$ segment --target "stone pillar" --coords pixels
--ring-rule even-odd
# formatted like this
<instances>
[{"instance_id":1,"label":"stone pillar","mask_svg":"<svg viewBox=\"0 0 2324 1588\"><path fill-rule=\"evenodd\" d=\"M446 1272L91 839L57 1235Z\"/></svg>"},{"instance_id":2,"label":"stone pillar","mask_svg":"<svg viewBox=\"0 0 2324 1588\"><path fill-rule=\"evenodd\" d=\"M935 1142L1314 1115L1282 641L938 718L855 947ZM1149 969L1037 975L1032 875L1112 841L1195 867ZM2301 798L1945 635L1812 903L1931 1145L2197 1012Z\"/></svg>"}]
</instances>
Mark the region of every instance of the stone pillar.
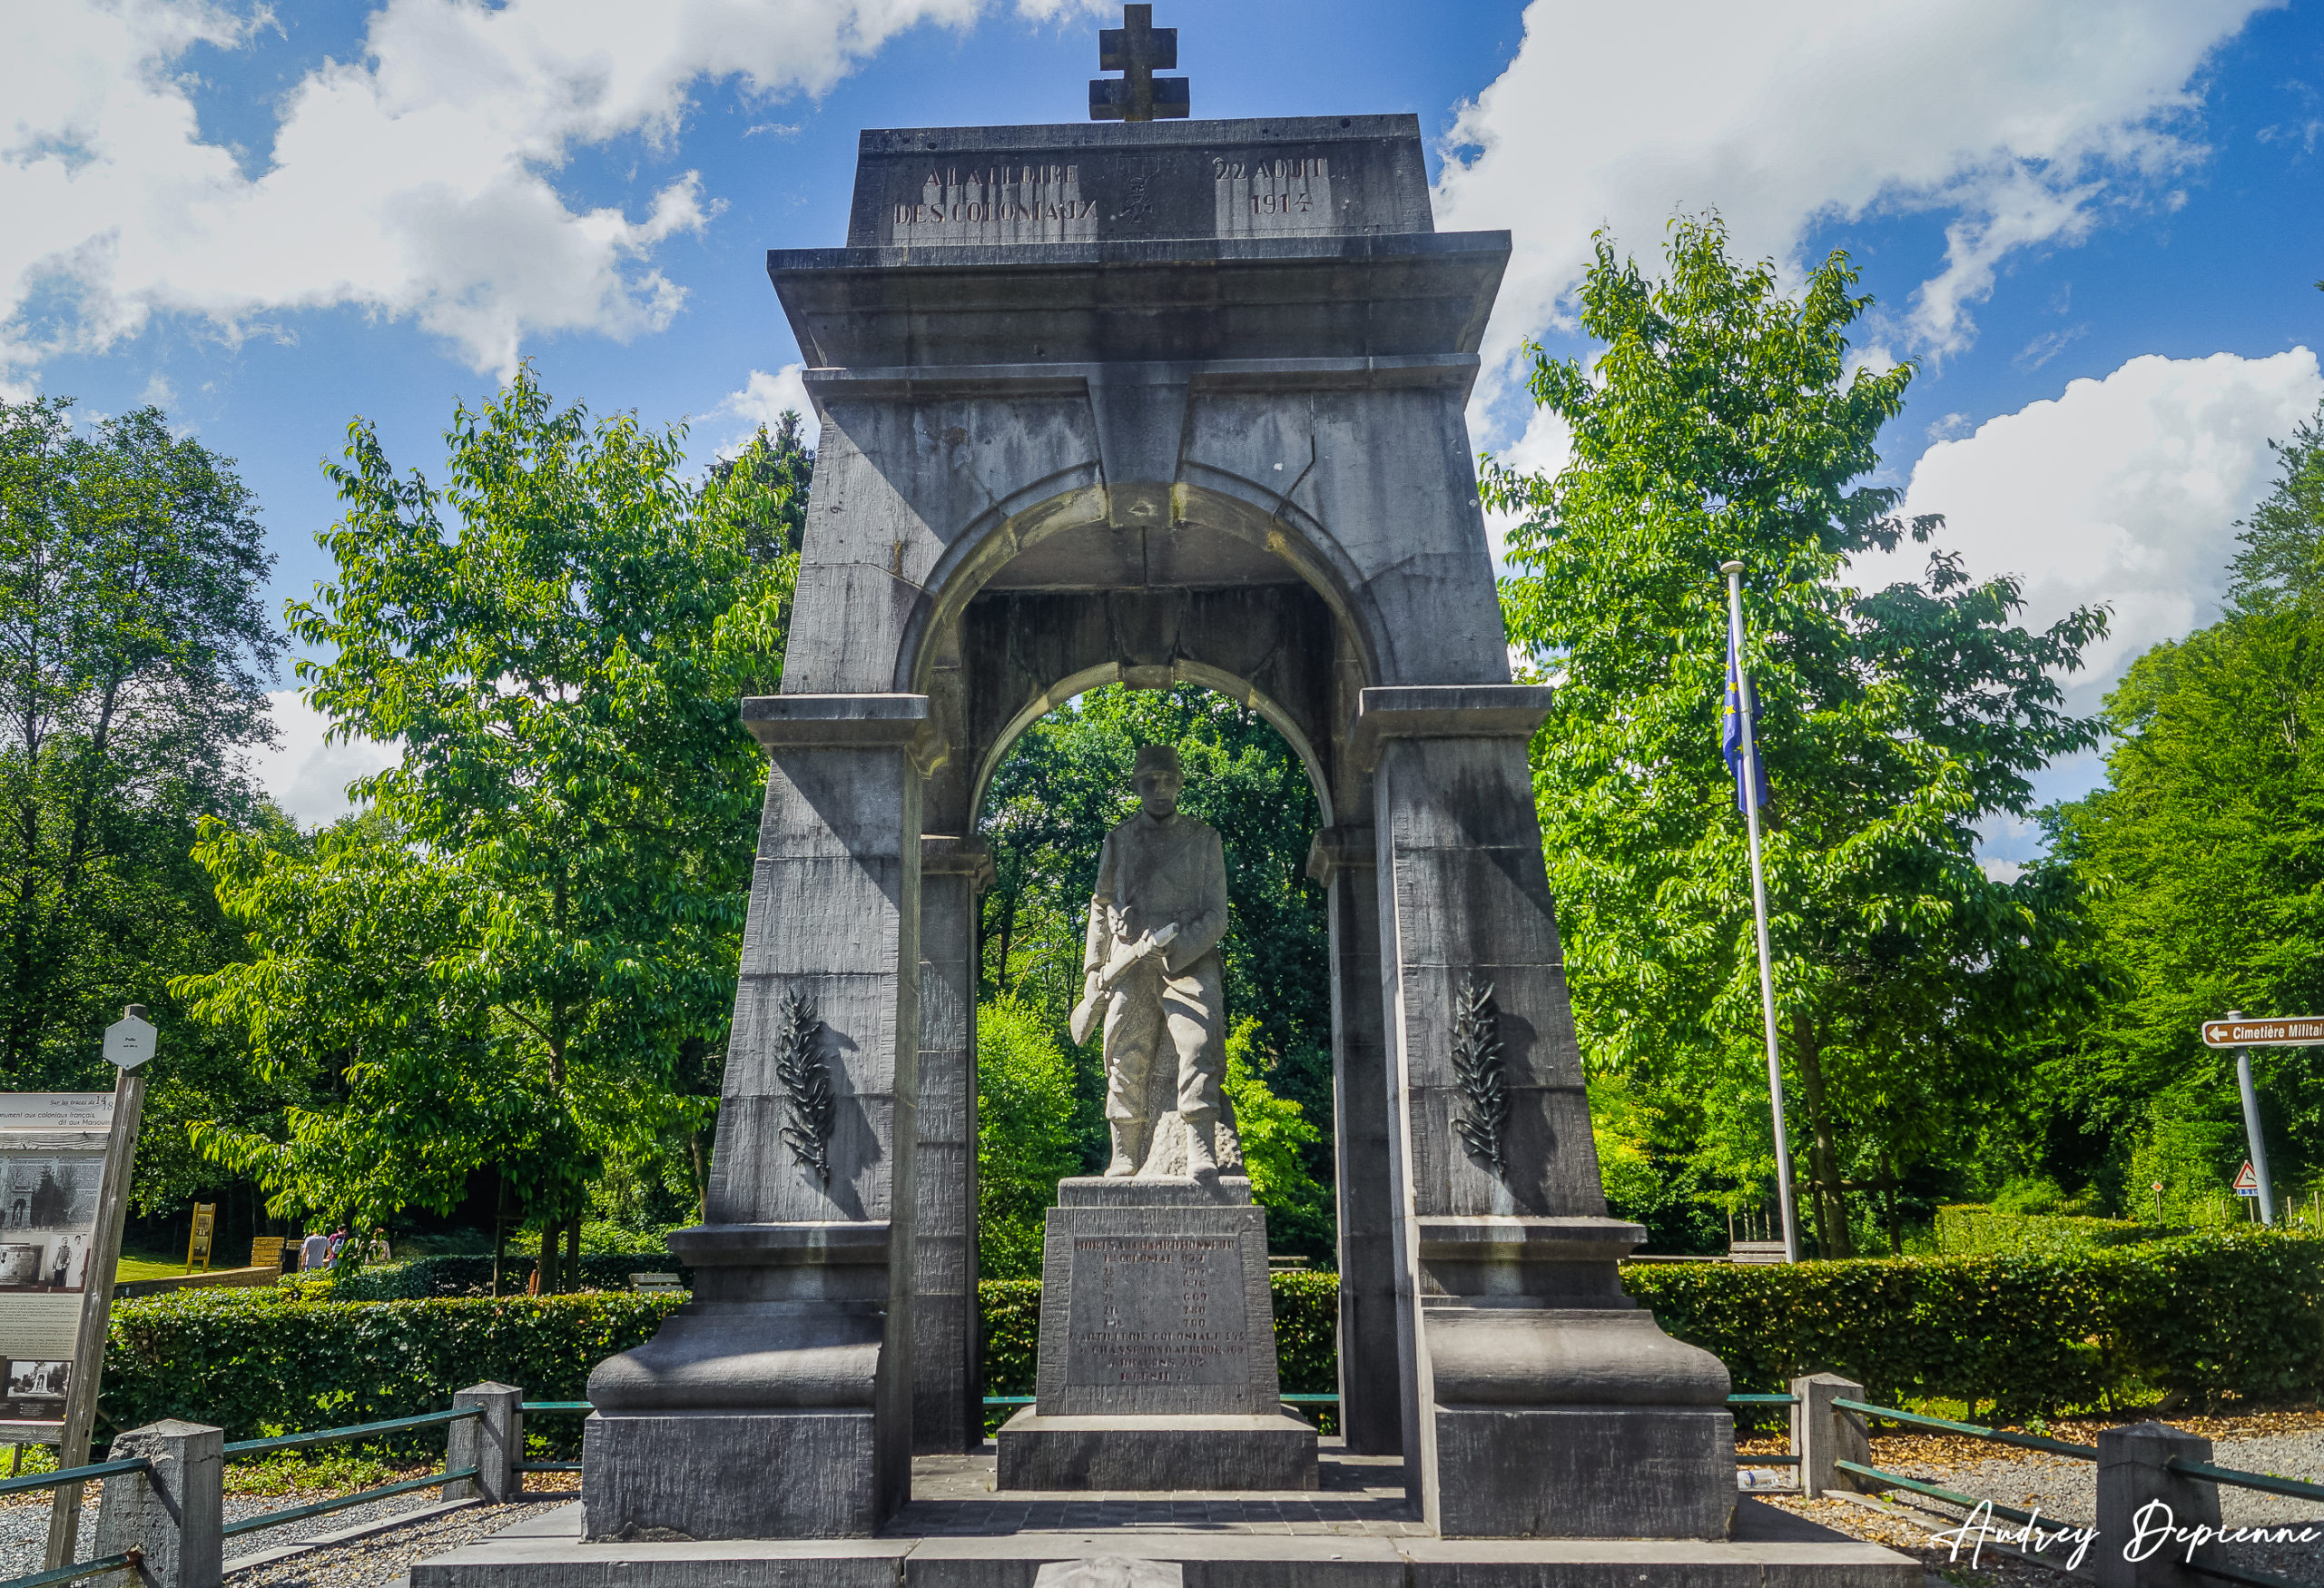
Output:
<instances>
[{"instance_id":1,"label":"stone pillar","mask_svg":"<svg viewBox=\"0 0 2324 1588\"><path fill-rule=\"evenodd\" d=\"M1798 1480L1803 1496L1812 1498L1827 1491L1856 1492L1871 1486L1833 1465L1843 1458L1864 1465L1871 1463L1868 1429L1861 1415L1834 1407L1834 1398L1864 1399L1864 1386L1834 1374L1819 1374L1792 1379L1789 1392L1797 1398L1791 1410L1791 1450L1798 1458Z\"/></svg>"},{"instance_id":2,"label":"stone pillar","mask_svg":"<svg viewBox=\"0 0 2324 1588\"><path fill-rule=\"evenodd\" d=\"M138 1580L150 1588L219 1588L222 1566L222 1429L171 1419L123 1433L112 1442L111 1459L148 1458L151 1474L116 1477L106 1483L96 1523L95 1556L100 1558L136 1548L143 1558Z\"/></svg>"},{"instance_id":3,"label":"stone pillar","mask_svg":"<svg viewBox=\"0 0 2324 1588\"><path fill-rule=\"evenodd\" d=\"M2209 1463L2213 1450L2210 1440L2153 1421L2101 1431L2099 1437L2097 1510L2095 1522L2100 1533L2088 1561L2099 1588L2199 1588L2211 1581L2190 1569L2190 1545L2169 1530L2209 1527L2214 1537L2221 1521L2217 1484L2171 1473L2164 1464L2172 1457ZM2193 1562L2214 1565L2225 1563L2218 1543L2207 1542L2192 1550Z\"/></svg>"},{"instance_id":4,"label":"stone pillar","mask_svg":"<svg viewBox=\"0 0 2324 1588\"><path fill-rule=\"evenodd\" d=\"M1350 745L1358 764L1374 764L1384 1001L1393 1100L1391 1163L1398 1221L1400 1336L1405 1376L1407 1475L1430 1525L1445 1536L1723 1538L1736 1499L1728 1375L1714 1356L1669 1338L1621 1292L1616 1263L1645 1238L1642 1227L1606 1217L1533 799L1526 745L1549 705L1546 688L1506 684L1364 689Z\"/></svg>"},{"instance_id":5,"label":"stone pillar","mask_svg":"<svg viewBox=\"0 0 2324 1588\"><path fill-rule=\"evenodd\" d=\"M916 1455L974 1452L983 1441L978 1280L977 1090L976 1080L977 899L994 876L990 853L978 839L930 835L921 839L920 1094L914 1287L914 1369L913 1448Z\"/></svg>"},{"instance_id":6,"label":"stone pillar","mask_svg":"<svg viewBox=\"0 0 2324 1588\"><path fill-rule=\"evenodd\" d=\"M455 1393L454 1408L480 1407L483 1415L449 1425L446 1462L447 1471L476 1466L478 1476L445 1484L441 1497L446 1500L477 1498L494 1505L516 1500L522 1491L522 1474L516 1469L523 1458L522 1391L515 1386L490 1381Z\"/></svg>"},{"instance_id":7,"label":"stone pillar","mask_svg":"<svg viewBox=\"0 0 2324 1588\"><path fill-rule=\"evenodd\" d=\"M1308 872L1326 891L1329 910L1334 1095L1335 1189L1338 1232L1340 1425L1350 1454L1385 1455L1403 1450L1396 1329L1396 1269L1389 1175L1389 1090L1380 998L1380 945L1374 833L1369 826L1340 826L1318 832L1309 855Z\"/></svg>"},{"instance_id":8,"label":"stone pillar","mask_svg":"<svg viewBox=\"0 0 2324 1588\"><path fill-rule=\"evenodd\" d=\"M789 1538L872 1535L909 1496L912 1435L912 1312L919 1037L921 795L928 700L916 695L798 695L746 699L742 716L771 756L708 1197L710 1222L671 1237L672 1252L697 1272L692 1302L670 1315L654 1341L601 1364L590 1379L584 1490L588 1537Z\"/></svg>"}]
</instances>

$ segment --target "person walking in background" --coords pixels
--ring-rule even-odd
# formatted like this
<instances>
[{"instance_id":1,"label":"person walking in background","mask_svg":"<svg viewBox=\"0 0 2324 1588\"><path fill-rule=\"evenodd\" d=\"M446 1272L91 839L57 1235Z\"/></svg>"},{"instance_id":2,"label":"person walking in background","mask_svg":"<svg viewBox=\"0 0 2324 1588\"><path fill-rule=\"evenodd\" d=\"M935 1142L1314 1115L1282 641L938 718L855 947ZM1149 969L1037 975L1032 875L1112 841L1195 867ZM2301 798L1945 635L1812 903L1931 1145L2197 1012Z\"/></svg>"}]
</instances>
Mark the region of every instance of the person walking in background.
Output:
<instances>
[{"instance_id":1,"label":"person walking in background","mask_svg":"<svg viewBox=\"0 0 2324 1588\"><path fill-rule=\"evenodd\" d=\"M300 1268L309 1271L317 1270L328 1265L330 1256L329 1238L318 1229L309 1233L300 1246Z\"/></svg>"}]
</instances>

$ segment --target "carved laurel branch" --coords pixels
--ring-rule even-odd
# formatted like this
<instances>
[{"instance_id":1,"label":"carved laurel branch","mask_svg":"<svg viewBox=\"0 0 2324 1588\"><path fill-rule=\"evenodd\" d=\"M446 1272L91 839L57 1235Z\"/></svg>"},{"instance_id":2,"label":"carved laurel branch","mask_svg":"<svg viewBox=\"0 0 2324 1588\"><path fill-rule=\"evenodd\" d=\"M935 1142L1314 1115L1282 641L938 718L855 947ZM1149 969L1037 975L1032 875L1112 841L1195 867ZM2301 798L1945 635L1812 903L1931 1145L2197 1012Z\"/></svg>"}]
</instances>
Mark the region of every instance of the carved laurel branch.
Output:
<instances>
[{"instance_id":1,"label":"carved laurel branch","mask_svg":"<svg viewBox=\"0 0 2324 1588\"><path fill-rule=\"evenodd\" d=\"M1472 973L1464 973L1456 999L1452 1061L1461 1093L1461 1109L1453 1127L1470 1155L1484 1163L1497 1179L1506 1179L1502 1136L1510 1110L1503 1050L1498 1032L1498 1011L1492 982L1480 983Z\"/></svg>"},{"instance_id":2,"label":"carved laurel branch","mask_svg":"<svg viewBox=\"0 0 2324 1588\"><path fill-rule=\"evenodd\" d=\"M791 991L783 1000L775 1074L788 1102L790 1120L781 1130L781 1138L791 1149L796 1161L812 1172L820 1185L829 1183L828 1139L832 1132L835 1101L830 1073L819 1052L820 1017L814 1002L802 992Z\"/></svg>"}]
</instances>

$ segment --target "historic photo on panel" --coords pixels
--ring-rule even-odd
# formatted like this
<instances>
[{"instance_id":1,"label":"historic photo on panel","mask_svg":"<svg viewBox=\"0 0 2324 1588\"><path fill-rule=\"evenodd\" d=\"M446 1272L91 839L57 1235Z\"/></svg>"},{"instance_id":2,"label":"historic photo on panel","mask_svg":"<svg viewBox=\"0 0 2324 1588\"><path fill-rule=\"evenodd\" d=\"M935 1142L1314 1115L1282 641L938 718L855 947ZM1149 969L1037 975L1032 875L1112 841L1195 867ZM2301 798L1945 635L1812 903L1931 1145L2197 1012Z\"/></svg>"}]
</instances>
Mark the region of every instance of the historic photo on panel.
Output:
<instances>
[{"instance_id":1,"label":"historic photo on panel","mask_svg":"<svg viewBox=\"0 0 2324 1588\"><path fill-rule=\"evenodd\" d=\"M88 1274L105 1158L98 1139L80 1138L88 1147L61 1145L55 1139L0 1133L0 1376L5 1376L5 1398L0 1398L0 1419L45 1421L61 1420L72 1372L73 1330Z\"/></svg>"},{"instance_id":2,"label":"historic photo on panel","mask_svg":"<svg viewBox=\"0 0 2324 1588\"><path fill-rule=\"evenodd\" d=\"M104 1159L103 1152L17 1147L0 1138L0 1290L79 1291L84 1285Z\"/></svg>"}]
</instances>

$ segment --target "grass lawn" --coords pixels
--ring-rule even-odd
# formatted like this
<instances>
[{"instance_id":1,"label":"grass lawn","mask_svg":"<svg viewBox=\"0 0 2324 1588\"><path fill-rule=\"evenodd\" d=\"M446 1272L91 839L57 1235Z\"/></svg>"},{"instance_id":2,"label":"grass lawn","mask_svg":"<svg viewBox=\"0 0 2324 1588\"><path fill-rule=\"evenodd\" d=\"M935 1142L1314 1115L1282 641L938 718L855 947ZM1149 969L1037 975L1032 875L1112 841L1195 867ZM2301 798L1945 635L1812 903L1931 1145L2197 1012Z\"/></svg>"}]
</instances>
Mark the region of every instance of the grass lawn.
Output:
<instances>
[{"instance_id":1,"label":"grass lawn","mask_svg":"<svg viewBox=\"0 0 2324 1588\"><path fill-rule=\"evenodd\" d=\"M115 1282L181 1277L188 1272L182 1260L164 1260L124 1254L117 1263Z\"/></svg>"}]
</instances>

